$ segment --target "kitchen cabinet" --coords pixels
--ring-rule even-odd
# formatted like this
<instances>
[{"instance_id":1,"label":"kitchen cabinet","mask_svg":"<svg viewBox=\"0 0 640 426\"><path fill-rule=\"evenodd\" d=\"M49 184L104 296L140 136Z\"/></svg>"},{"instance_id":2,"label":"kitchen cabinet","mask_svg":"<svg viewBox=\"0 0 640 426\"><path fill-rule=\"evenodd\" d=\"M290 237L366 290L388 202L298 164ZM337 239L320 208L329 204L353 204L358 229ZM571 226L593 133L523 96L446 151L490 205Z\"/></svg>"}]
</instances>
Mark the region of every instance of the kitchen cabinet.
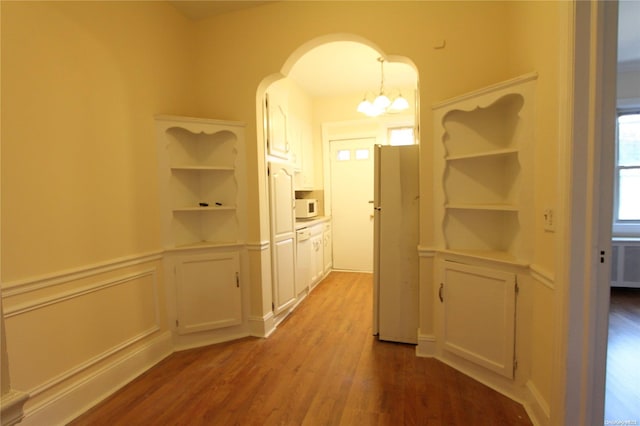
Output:
<instances>
[{"instance_id":1,"label":"kitchen cabinet","mask_svg":"<svg viewBox=\"0 0 640 426\"><path fill-rule=\"evenodd\" d=\"M314 176L315 171L314 162L313 144L312 137L312 128L310 118L306 119L301 119L297 120L297 127L295 131L296 142L294 144L296 150L295 155L296 173L295 190L313 190L315 181Z\"/></svg>"},{"instance_id":2,"label":"kitchen cabinet","mask_svg":"<svg viewBox=\"0 0 640 426\"><path fill-rule=\"evenodd\" d=\"M515 355L514 351L517 284L516 275L511 272L448 261L443 261L440 266L441 271L438 295L440 306L440 339L443 351L465 359L510 379L514 378Z\"/></svg>"},{"instance_id":3,"label":"kitchen cabinet","mask_svg":"<svg viewBox=\"0 0 640 426\"><path fill-rule=\"evenodd\" d=\"M289 129L287 97L287 93L284 89L277 87L273 87L265 96L265 100L267 139L267 149L268 155L286 160L290 160L290 155L291 147L289 139Z\"/></svg>"},{"instance_id":4,"label":"kitchen cabinet","mask_svg":"<svg viewBox=\"0 0 640 426\"><path fill-rule=\"evenodd\" d=\"M273 306L274 314L278 314L293 306L296 300L295 279L295 256L296 246L295 213L293 181L293 169L289 163L270 162L268 166L270 199L270 217L271 221L270 232L271 236L272 284Z\"/></svg>"}]
</instances>

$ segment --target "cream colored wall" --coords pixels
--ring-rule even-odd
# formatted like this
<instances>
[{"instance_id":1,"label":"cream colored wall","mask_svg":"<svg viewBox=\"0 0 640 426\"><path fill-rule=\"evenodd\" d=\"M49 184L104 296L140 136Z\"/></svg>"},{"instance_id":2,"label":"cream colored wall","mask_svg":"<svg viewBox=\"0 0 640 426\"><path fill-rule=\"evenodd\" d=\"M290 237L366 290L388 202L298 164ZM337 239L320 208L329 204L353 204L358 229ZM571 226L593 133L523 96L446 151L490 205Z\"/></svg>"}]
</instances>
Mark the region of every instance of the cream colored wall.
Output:
<instances>
[{"instance_id":1,"label":"cream colored wall","mask_svg":"<svg viewBox=\"0 0 640 426\"><path fill-rule=\"evenodd\" d=\"M159 113L196 114L192 43L193 25L167 4L156 2L2 2L2 130L2 285L7 344L13 388L31 393L26 424L60 424L74 410L82 410L86 400L140 373L171 350L166 314L162 275L154 115ZM106 374L111 378L98 389L90 387Z\"/></svg>"},{"instance_id":2,"label":"cream colored wall","mask_svg":"<svg viewBox=\"0 0 640 426\"><path fill-rule=\"evenodd\" d=\"M189 23L167 5L153 2L2 2L2 100L3 246L12 248L3 252L3 282L8 282L129 255L157 250L160 246L153 116L159 113L193 113L194 84L190 76L193 66Z\"/></svg>"},{"instance_id":3,"label":"cream colored wall","mask_svg":"<svg viewBox=\"0 0 640 426\"><path fill-rule=\"evenodd\" d=\"M534 188L535 223L534 236L534 257L531 261L535 279L525 281L534 287L528 291L531 296L531 323L528 327L531 351L530 381L529 385L548 408L551 403L554 330L559 329L554 309L559 292L554 288L559 284L555 282L557 251L557 234L543 230L543 212L546 207L554 209L556 218L561 217L558 189L560 176L558 157L560 148L559 119L564 101L558 97L558 75L565 59L560 56L559 41L563 24L561 20L570 6L570 2L511 2L509 17L510 28L509 67L513 75L534 71L538 73L535 104L535 131Z\"/></svg>"}]
</instances>

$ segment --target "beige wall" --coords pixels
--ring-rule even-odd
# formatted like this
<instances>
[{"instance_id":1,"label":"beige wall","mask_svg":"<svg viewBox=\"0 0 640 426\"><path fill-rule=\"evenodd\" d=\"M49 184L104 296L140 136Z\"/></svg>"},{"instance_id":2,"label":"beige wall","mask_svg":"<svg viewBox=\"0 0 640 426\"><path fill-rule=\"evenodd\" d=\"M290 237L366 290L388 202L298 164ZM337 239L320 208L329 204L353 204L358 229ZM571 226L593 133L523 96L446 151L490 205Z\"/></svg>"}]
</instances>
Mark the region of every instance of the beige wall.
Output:
<instances>
[{"instance_id":1,"label":"beige wall","mask_svg":"<svg viewBox=\"0 0 640 426\"><path fill-rule=\"evenodd\" d=\"M554 318L556 299L559 295L555 280L557 251L556 233L543 230L543 212L546 207L554 209L556 218L560 218L558 194L559 181L558 160L560 145L559 124L560 110L564 105L558 94L558 76L566 58L560 57L560 41L563 10L571 6L568 2L512 2L510 9L510 26L509 67L515 75L536 70L538 77L536 86L535 115L534 201L535 218L533 267L538 273L534 274L534 280L526 281L534 288L528 289L531 298L531 317L526 329L530 331L531 364L529 384L549 406L551 399L554 331L559 331L559 319Z\"/></svg>"},{"instance_id":2,"label":"beige wall","mask_svg":"<svg viewBox=\"0 0 640 426\"><path fill-rule=\"evenodd\" d=\"M3 2L2 25L2 194L3 248L3 277L4 282L40 275L124 256L156 250L160 247L159 221L157 206L156 159L153 116L158 113L194 113L193 61L190 24L167 5L154 2Z\"/></svg>"}]
</instances>

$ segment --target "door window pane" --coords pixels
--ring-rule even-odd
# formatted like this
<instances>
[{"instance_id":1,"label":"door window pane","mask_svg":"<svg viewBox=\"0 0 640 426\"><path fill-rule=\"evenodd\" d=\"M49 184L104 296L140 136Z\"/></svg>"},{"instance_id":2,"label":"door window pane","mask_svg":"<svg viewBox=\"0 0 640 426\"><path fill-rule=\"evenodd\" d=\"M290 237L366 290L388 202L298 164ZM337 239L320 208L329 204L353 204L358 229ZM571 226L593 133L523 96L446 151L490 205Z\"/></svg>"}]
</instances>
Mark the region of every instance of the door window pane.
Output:
<instances>
[{"instance_id":1,"label":"door window pane","mask_svg":"<svg viewBox=\"0 0 640 426\"><path fill-rule=\"evenodd\" d=\"M337 151L337 155L336 157L338 161L346 161L350 160L351 156L351 154L350 150L339 150Z\"/></svg>"}]
</instances>

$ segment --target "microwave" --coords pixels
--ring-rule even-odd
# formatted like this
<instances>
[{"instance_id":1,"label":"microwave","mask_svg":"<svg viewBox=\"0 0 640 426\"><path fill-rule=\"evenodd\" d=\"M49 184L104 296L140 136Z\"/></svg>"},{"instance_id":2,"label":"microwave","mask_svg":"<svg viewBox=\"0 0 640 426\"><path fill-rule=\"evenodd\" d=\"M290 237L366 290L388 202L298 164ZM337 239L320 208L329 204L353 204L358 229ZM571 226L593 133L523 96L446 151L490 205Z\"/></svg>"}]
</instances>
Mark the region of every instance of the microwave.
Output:
<instances>
[{"instance_id":1,"label":"microwave","mask_svg":"<svg viewBox=\"0 0 640 426\"><path fill-rule=\"evenodd\" d=\"M295 217L298 219L310 218L314 217L318 215L318 203L316 199L295 199Z\"/></svg>"}]
</instances>

